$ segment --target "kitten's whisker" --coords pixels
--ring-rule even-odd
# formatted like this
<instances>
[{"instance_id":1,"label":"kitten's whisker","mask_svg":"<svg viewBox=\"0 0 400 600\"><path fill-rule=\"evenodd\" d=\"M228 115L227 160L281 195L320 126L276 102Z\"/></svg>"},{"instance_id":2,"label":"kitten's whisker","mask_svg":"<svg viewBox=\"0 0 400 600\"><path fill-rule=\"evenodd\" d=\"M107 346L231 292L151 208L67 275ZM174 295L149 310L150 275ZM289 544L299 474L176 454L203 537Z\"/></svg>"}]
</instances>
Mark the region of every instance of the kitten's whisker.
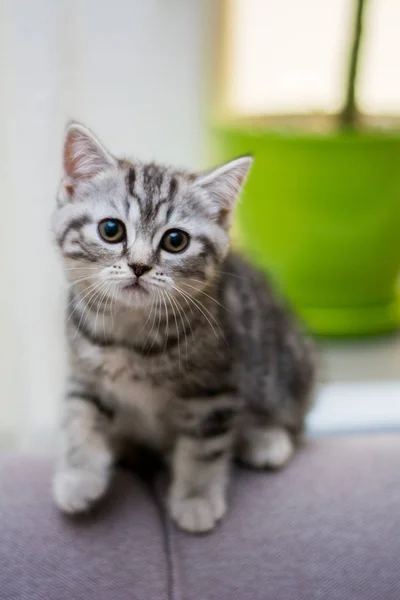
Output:
<instances>
[{"instance_id":1,"label":"kitten's whisker","mask_svg":"<svg viewBox=\"0 0 400 600\"><path fill-rule=\"evenodd\" d=\"M163 301L165 309L166 317L166 323L165 330L164 334L166 339L165 340L163 352L164 355L166 349L168 340L169 332L169 318L167 304L165 298L165 296L164 291L161 291Z\"/></svg>"},{"instance_id":2,"label":"kitten's whisker","mask_svg":"<svg viewBox=\"0 0 400 600\"><path fill-rule=\"evenodd\" d=\"M73 302L78 298L82 296L83 293L88 291L99 283L102 283L100 282L96 282L94 283L93 283L88 286L81 291L77 291L76 296L75 294L67 305L66 308L67 310Z\"/></svg>"},{"instance_id":3,"label":"kitten's whisker","mask_svg":"<svg viewBox=\"0 0 400 600\"><path fill-rule=\"evenodd\" d=\"M102 283L97 281L84 290L86 292L84 296L80 298L78 303L69 315L65 323L66 325L69 321L69 320L72 316L78 307L83 301L91 292L92 290L101 284ZM76 298L75 296L69 303L66 308L68 309L74 302L75 302ZM78 294L78 299L80 295L82 294Z\"/></svg>"},{"instance_id":4,"label":"kitten's whisker","mask_svg":"<svg viewBox=\"0 0 400 600\"><path fill-rule=\"evenodd\" d=\"M178 353L179 370L181 374L181 369L180 350L180 337L178 324L174 307L171 301L171 306L173 313L175 321L177 335Z\"/></svg>"},{"instance_id":5,"label":"kitten's whisker","mask_svg":"<svg viewBox=\"0 0 400 600\"><path fill-rule=\"evenodd\" d=\"M219 323L216 317L215 316L205 304L198 298L191 294L187 291L180 288L180 291L183 292L195 302L202 307L213 321L220 331L222 335L222 332Z\"/></svg>"},{"instance_id":6,"label":"kitten's whisker","mask_svg":"<svg viewBox=\"0 0 400 600\"><path fill-rule=\"evenodd\" d=\"M224 271L217 269L217 273L221 275L225 275L230 276L234 278L238 279L242 281L248 281L248 278L241 276L238 275L230 272Z\"/></svg>"},{"instance_id":7,"label":"kitten's whisker","mask_svg":"<svg viewBox=\"0 0 400 600\"><path fill-rule=\"evenodd\" d=\"M186 315L177 299L178 298L174 298L175 302L176 302L178 311L180 315L181 320L185 337L186 360L186 368L188 365L188 347L187 332L184 321L182 315L183 314L186 318L187 320L187 315ZM193 336L193 332L191 326L190 321L188 321L189 325L192 334Z\"/></svg>"},{"instance_id":8,"label":"kitten's whisker","mask_svg":"<svg viewBox=\"0 0 400 600\"><path fill-rule=\"evenodd\" d=\"M176 297L175 300L177 303L183 314L184 315L193 336L193 331L192 329L191 322L182 306L178 301ZM186 299L181 293L179 294L186 302ZM191 306L188 302L188 305L191 311ZM178 291L180 292L180 290Z\"/></svg>"},{"instance_id":9,"label":"kitten's whisker","mask_svg":"<svg viewBox=\"0 0 400 600\"><path fill-rule=\"evenodd\" d=\"M113 312L114 302L116 299L116 294L117 286L115 285L113 285L111 289L112 289L111 295L110 308L110 313L112 325L113 330L114 328L114 316L115 316Z\"/></svg>"},{"instance_id":10,"label":"kitten's whisker","mask_svg":"<svg viewBox=\"0 0 400 600\"><path fill-rule=\"evenodd\" d=\"M149 354L156 340L159 333L161 321L161 297L160 293L158 293L157 304L158 318L158 324L157 331L155 335L152 343L148 351Z\"/></svg>"},{"instance_id":11,"label":"kitten's whisker","mask_svg":"<svg viewBox=\"0 0 400 600\"><path fill-rule=\"evenodd\" d=\"M204 304L202 303L196 298L188 292L185 290L176 286L172 285L171 287L176 291L182 295L187 301L189 301L199 310L199 305L203 308L214 321L217 326L219 326L214 316Z\"/></svg>"},{"instance_id":12,"label":"kitten's whisker","mask_svg":"<svg viewBox=\"0 0 400 600\"><path fill-rule=\"evenodd\" d=\"M180 288L177 287L172 285L172 288L180 294L180 295L185 301L188 306L189 309L192 315L193 315L193 310L192 306L188 301L186 298L181 292Z\"/></svg>"},{"instance_id":13,"label":"kitten's whisker","mask_svg":"<svg viewBox=\"0 0 400 600\"><path fill-rule=\"evenodd\" d=\"M193 337L194 341L195 339L194 333L191 322L189 318L183 308L179 305L182 309L183 314L184 314L190 329L192 337ZM193 314L193 310L191 305L188 301L186 297L182 294L180 289L176 288L176 290L180 296L184 299L188 306L190 310L191 314Z\"/></svg>"},{"instance_id":14,"label":"kitten's whisker","mask_svg":"<svg viewBox=\"0 0 400 600\"><path fill-rule=\"evenodd\" d=\"M114 285L113 287L113 283L111 280L110 285L107 293L107 297L108 301L106 305L107 311L107 313L111 320L111 324L114 329L114 327L112 312L112 305L113 291L115 287Z\"/></svg>"},{"instance_id":15,"label":"kitten's whisker","mask_svg":"<svg viewBox=\"0 0 400 600\"><path fill-rule=\"evenodd\" d=\"M183 320L182 314L183 314L189 326L192 338L194 338L194 336L192 326L190 320L180 304L177 299L172 297L177 306L181 320L185 336L186 354L186 363L187 365L188 357L188 345L186 328L184 323Z\"/></svg>"},{"instance_id":16,"label":"kitten's whisker","mask_svg":"<svg viewBox=\"0 0 400 600\"><path fill-rule=\"evenodd\" d=\"M99 275L96 273L81 278L68 283L65 287L68 289L74 286L75 285L80 283L84 281L88 281L96 278Z\"/></svg>"},{"instance_id":17,"label":"kitten's whisker","mask_svg":"<svg viewBox=\"0 0 400 600\"><path fill-rule=\"evenodd\" d=\"M171 300L176 308L178 312L183 328L183 331L185 335L186 353L186 363L187 365L188 355L188 351L187 338L185 325L182 318L181 311L180 312L179 306L176 300L176 299L171 296Z\"/></svg>"},{"instance_id":18,"label":"kitten's whisker","mask_svg":"<svg viewBox=\"0 0 400 600\"><path fill-rule=\"evenodd\" d=\"M219 336L212 323L206 313L207 312L212 319L213 319L221 334L226 344L227 343L225 339L222 331L218 323L215 318L209 310L198 300L194 298L187 292L179 288L180 292L188 298L188 300L192 302L197 309L201 312L208 322L217 338L219 340Z\"/></svg>"},{"instance_id":19,"label":"kitten's whisker","mask_svg":"<svg viewBox=\"0 0 400 600\"><path fill-rule=\"evenodd\" d=\"M105 294L106 289L106 285L105 285L99 298L97 301L97 307L95 320L94 329L96 333L97 331L97 321L102 302ZM104 282L107 283L109 282Z\"/></svg>"},{"instance_id":20,"label":"kitten's whisker","mask_svg":"<svg viewBox=\"0 0 400 600\"><path fill-rule=\"evenodd\" d=\"M155 308L154 327L155 327L157 315L160 317L160 312L159 308L160 302L160 295L158 292L157 297L157 299L155 304ZM155 342L157 337L157 333L155 333L150 347L147 354L149 354L149 353ZM152 335L153 333L153 329L152 327L151 334Z\"/></svg>"},{"instance_id":21,"label":"kitten's whisker","mask_svg":"<svg viewBox=\"0 0 400 600\"><path fill-rule=\"evenodd\" d=\"M74 340L81 327L82 319L84 318L83 326L85 325L91 306L91 304L93 300L100 292L103 288L104 284L104 282L99 282L99 286L94 288L94 291L92 288L89 298L83 306L83 311L80 318L77 328L74 335Z\"/></svg>"},{"instance_id":22,"label":"kitten's whisker","mask_svg":"<svg viewBox=\"0 0 400 600\"><path fill-rule=\"evenodd\" d=\"M112 324L113 330L114 328L114 319L116 311L117 305L117 300L118 286L114 286L112 296L110 307L110 311ZM115 313L113 313L113 307L115 307Z\"/></svg>"},{"instance_id":23,"label":"kitten's whisker","mask_svg":"<svg viewBox=\"0 0 400 600\"><path fill-rule=\"evenodd\" d=\"M105 320L106 314L108 310L108 305L110 304L111 306L111 298L109 294L110 289L112 289L112 285L113 283L114 282L110 281L105 293L105 306L103 312L103 325L104 339L108 338L107 337L106 332ZM111 317L111 313L110 311L110 315Z\"/></svg>"},{"instance_id":24,"label":"kitten's whisker","mask_svg":"<svg viewBox=\"0 0 400 600\"><path fill-rule=\"evenodd\" d=\"M218 305L229 312L233 312L224 305L223 305L213 297L202 290L195 287L183 281L181 283L204 295L206 296L213 301ZM200 283L204 283L199 280L198 280L191 278L189 279L191 280Z\"/></svg>"},{"instance_id":25,"label":"kitten's whisker","mask_svg":"<svg viewBox=\"0 0 400 600\"><path fill-rule=\"evenodd\" d=\"M83 325L84 327L88 319L89 314L103 290L105 286L106 282L103 282L103 285L100 285L89 298L86 303L85 309L84 312L84 320Z\"/></svg>"},{"instance_id":26,"label":"kitten's whisker","mask_svg":"<svg viewBox=\"0 0 400 600\"><path fill-rule=\"evenodd\" d=\"M99 267L65 267L64 266L63 271L80 271L84 270L85 271L94 270L99 271Z\"/></svg>"},{"instance_id":27,"label":"kitten's whisker","mask_svg":"<svg viewBox=\"0 0 400 600\"><path fill-rule=\"evenodd\" d=\"M139 338L141 333L145 330L146 326L150 319L152 314L154 302L154 296L152 296L152 300L151 304L150 309L147 315L147 318L144 324L139 332L137 336ZM146 340L144 341L147 341L147 337Z\"/></svg>"},{"instance_id":28,"label":"kitten's whisker","mask_svg":"<svg viewBox=\"0 0 400 600\"><path fill-rule=\"evenodd\" d=\"M147 335L145 340L144 343L144 348L146 344L148 339L151 335L155 324L155 320L157 313L157 308L153 299L154 307L154 316L152 322L151 328ZM158 301L158 296L157 299Z\"/></svg>"}]
</instances>

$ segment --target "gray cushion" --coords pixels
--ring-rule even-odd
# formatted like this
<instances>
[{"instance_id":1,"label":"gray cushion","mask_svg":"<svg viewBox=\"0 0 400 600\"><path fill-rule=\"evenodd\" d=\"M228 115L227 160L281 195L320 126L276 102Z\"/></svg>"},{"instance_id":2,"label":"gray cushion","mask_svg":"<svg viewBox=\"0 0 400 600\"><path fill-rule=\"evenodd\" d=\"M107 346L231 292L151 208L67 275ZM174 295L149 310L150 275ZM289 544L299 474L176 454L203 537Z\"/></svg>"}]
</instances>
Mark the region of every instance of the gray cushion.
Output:
<instances>
[{"instance_id":1,"label":"gray cushion","mask_svg":"<svg viewBox=\"0 0 400 600\"><path fill-rule=\"evenodd\" d=\"M93 516L73 521L61 517L52 504L49 491L51 466L45 459L16 457L1 460L0 472L0 600L154 600L168 598L186 600L400 600L400 436L387 435L332 438L309 442L284 472L267 474L238 470L232 487L229 513L216 533L202 537L193 537L176 531L158 504L164 493L161 484L157 496L130 472L119 473L109 499Z\"/></svg>"},{"instance_id":2,"label":"gray cushion","mask_svg":"<svg viewBox=\"0 0 400 600\"><path fill-rule=\"evenodd\" d=\"M159 513L147 487L130 475L118 474L110 496L100 509L89 518L69 519L60 515L53 504L50 491L51 481L51 463L46 459L15 457L2 462L0 470L0 600L156 600L166 598L167 580L164 547Z\"/></svg>"}]
</instances>

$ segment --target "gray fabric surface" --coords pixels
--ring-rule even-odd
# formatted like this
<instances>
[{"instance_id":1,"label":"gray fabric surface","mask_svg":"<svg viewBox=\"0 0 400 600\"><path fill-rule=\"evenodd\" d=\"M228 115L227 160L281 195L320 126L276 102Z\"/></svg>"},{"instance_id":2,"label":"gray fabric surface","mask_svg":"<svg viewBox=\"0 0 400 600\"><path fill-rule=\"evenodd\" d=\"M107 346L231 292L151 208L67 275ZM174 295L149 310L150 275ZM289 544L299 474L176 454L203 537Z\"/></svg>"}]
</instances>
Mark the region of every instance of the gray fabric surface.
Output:
<instances>
[{"instance_id":1,"label":"gray fabric surface","mask_svg":"<svg viewBox=\"0 0 400 600\"><path fill-rule=\"evenodd\" d=\"M389 436L330 439L310 442L287 468L279 474L254 474L242 471L232 491L231 511L216 535L195 540L183 535L177 536L175 543L185 600L351 600L400 600L400 436Z\"/></svg>"},{"instance_id":2,"label":"gray fabric surface","mask_svg":"<svg viewBox=\"0 0 400 600\"><path fill-rule=\"evenodd\" d=\"M92 517L73 520L61 517L53 505L50 493L51 477L51 465L47 459L18 457L0 461L0 600L164 600L167 596L167 574L163 540L159 513L146 486L130 475L118 474L110 496L101 508Z\"/></svg>"},{"instance_id":3,"label":"gray fabric surface","mask_svg":"<svg viewBox=\"0 0 400 600\"><path fill-rule=\"evenodd\" d=\"M331 438L309 442L287 469L279 474L253 473L239 470L231 489L230 511L220 528L210 536L194 537L179 533L171 526L150 490L130 473L119 473L108 501L92 517L73 522L61 517L53 507L49 493L51 465L45 459L16 457L0 460L0 600L154 600L170 598L182 600L400 600L400 435Z\"/></svg>"}]
</instances>

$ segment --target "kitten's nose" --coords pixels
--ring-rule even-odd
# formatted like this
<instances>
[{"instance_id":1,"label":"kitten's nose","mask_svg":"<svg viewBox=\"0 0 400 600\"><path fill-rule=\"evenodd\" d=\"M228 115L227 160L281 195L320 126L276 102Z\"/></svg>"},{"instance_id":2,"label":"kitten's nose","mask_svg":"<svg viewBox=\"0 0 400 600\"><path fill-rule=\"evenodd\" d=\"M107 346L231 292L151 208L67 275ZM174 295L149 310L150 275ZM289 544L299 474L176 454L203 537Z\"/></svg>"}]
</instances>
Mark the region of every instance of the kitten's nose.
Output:
<instances>
[{"instance_id":1,"label":"kitten's nose","mask_svg":"<svg viewBox=\"0 0 400 600\"><path fill-rule=\"evenodd\" d=\"M132 270L137 277L139 277L144 273L150 270L151 270L151 266L146 265L142 264L132 264L132 263L128 265Z\"/></svg>"}]
</instances>

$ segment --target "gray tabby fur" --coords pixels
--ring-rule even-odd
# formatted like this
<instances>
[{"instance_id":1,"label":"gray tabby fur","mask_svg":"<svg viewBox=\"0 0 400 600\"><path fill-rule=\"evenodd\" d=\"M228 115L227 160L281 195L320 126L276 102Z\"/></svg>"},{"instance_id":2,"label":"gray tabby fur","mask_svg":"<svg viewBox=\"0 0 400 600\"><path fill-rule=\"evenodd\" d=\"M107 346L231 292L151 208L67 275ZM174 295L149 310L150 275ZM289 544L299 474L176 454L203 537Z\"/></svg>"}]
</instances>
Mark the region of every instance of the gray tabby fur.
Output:
<instances>
[{"instance_id":1,"label":"gray tabby fur","mask_svg":"<svg viewBox=\"0 0 400 600\"><path fill-rule=\"evenodd\" d=\"M66 390L60 448L53 488L56 503L66 513L84 512L105 494L111 482L114 465L130 442L141 443L158 451L171 467L171 483L168 501L170 514L180 528L193 532L210 531L226 512L226 496L231 460L235 456L255 468L280 468L292 455L309 406L313 379L313 366L307 341L299 334L291 317L276 298L262 275L229 249L229 232L234 206L253 159L245 156L207 173L194 174L154 165L115 159L85 127L72 123L67 129L64 153L64 172L52 225L62 255L71 291L67 320L67 335L69 351L69 376ZM108 244L98 236L98 223L105 218L119 219L126 225L127 239L125 243ZM189 248L175 255L159 248L162 233L175 227L190 234ZM138 279L129 265L146 265L148 270Z\"/></svg>"}]
</instances>

